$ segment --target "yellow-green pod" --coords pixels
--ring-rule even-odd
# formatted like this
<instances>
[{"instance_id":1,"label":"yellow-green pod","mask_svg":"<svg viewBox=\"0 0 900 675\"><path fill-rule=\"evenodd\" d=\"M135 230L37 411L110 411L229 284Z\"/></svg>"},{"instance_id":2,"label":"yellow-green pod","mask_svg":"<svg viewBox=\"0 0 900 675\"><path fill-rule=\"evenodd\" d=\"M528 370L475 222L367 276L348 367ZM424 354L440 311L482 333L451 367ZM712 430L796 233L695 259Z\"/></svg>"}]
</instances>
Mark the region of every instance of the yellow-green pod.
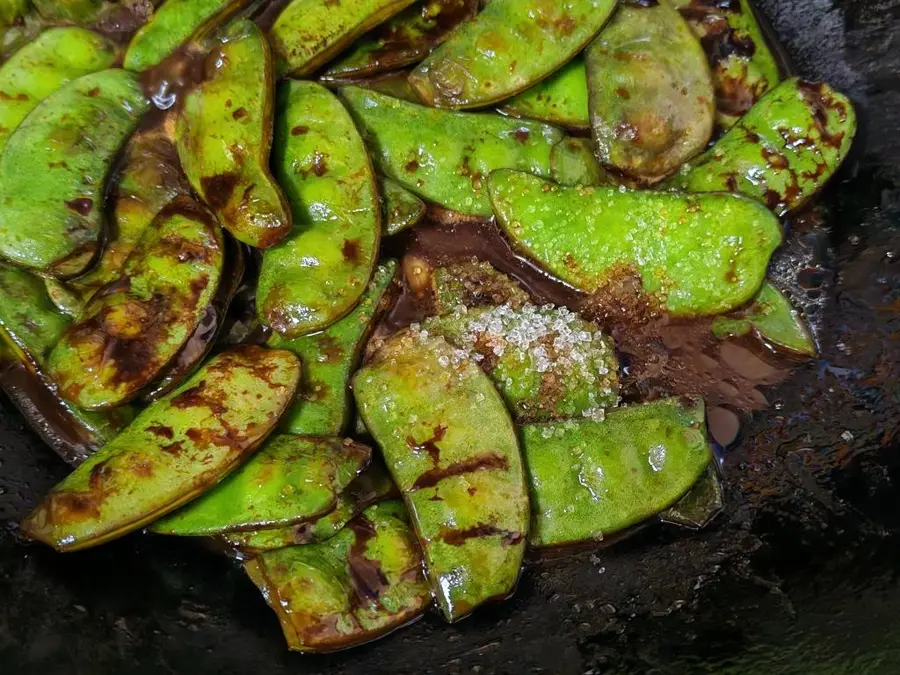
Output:
<instances>
[{"instance_id":1,"label":"yellow-green pod","mask_svg":"<svg viewBox=\"0 0 900 675\"><path fill-rule=\"evenodd\" d=\"M388 178L380 177L379 182L381 190L384 236L390 236L399 233L418 224L425 216L427 207L423 201L396 182Z\"/></svg>"},{"instance_id":2,"label":"yellow-green pod","mask_svg":"<svg viewBox=\"0 0 900 675\"><path fill-rule=\"evenodd\" d=\"M549 77L532 87L511 98L502 106L501 111L512 116L539 120L579 130L586 130L590 128L589 102L586 68L583 58L576 58Z\"/></svg>"}]
</instances>

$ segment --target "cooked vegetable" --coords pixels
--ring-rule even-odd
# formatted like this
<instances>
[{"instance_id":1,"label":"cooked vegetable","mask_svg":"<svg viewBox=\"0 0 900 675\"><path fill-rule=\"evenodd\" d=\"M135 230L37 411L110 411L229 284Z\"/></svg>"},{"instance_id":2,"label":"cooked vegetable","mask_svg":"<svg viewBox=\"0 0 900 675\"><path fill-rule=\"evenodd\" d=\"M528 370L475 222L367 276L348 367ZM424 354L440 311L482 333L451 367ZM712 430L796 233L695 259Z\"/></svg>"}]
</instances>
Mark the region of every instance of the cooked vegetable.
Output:
<instances>
[{"instance_id":1,"label":"cooked vegetable","mask_svg":"<svg viewBox=\"0 0 900 675\"><path fill-rule=\"evenodd\" d=\"M82 295L67 283L51 278L44 279L47 295L58 310L69 317L76 318L83 309L86 301Z\"/></svg>"},{"instance_id":2,"label":"cooked vegetable","mask_svg":"<svg viewBox=\"0 0 900 675\"><path fill-rule=\"evenodd\" d=\"M42 368L46 358L60 339L71 322L67 317L60 313L51 301L46 291L43 280L22 269L0 264L0 329L16 348L22 351L33 369Z\"/></svg>"},{"instance_id":3,"label":"cooked vegetable","mask_svg":"<svg viewBox=\"0 0 900 675\"><path fill-rule=\"evenodd\" d=\"M599 163L594 154L593 144L590 140L582 138L565 138L553 147L551 158L551 172L553 180L563 185L572 186L592 186L617 185L618 181Z\"/></svg>"},{"instance_id":4,"label":"cooked vegetable","mask_svg":"<svg viewBox=\"0 0 900 675\"><path fill-rule=\"evenodd\" d=\"M364 422L382 450L386 463L407 504L424 554L429 584L447 621L459 620L485 601L510 595L518 577L528 528L528 500L516 435L503 401L487 376L463 352L454 349L442 339L411 330L390 339L354 377L354 392Z\"/></svg>"},{"instance_id":5,"label":"cooked vegetable","mask_svg":"<svg viewBox=\"0 0 900 675\"><path fill-rule=\"evenodd\" d=\"M29 9L31 0L0 0L0 28L11 26L19 19L25 15Z\"/></svg>"},{"instance_id":6,"label":"cooked vegetable","mask_svg":"<svg viewBox=\"0 0 900 675\"><path fill-rule=\"evenodd\" d=\"M389 73L368 78L358 78L328 81L328 86L356 86L412 103L420 104L419 98L408 82L408 71L398 71L393 73Z\"/></svg>"},{"instance_id":7,"label":"cooked vegetable","mask_svg":"<svg viewBox=\"0 0 900 675\"><path fill-rule=\"evenodd\" d=\"M539 547L601 539L650 517L677 502L701 476L712 458L706 439L703 401L668 399L610 411L604 421L578 420L526 425L522 427L522 444L531 487L532 527L529 543Z\"/></svg>"},{"instance_id":8,"label":"cooked vegetable","mask_svg":"<svg viewBox=\"0 0 900 675\"><path fill-rule=\"evenodd\" d=\"M692 529L702 529L723 509L723 489L714 466L710 465L699 480L684 497L671 507L660 514L660 519L664 522Z\"/></svg>"},{"instance_id":9,"label":"cooked vegetable","mask_svg":"<svg viewBox=\"0 0 900 675\"><path fill-rule=\"evenodd\" d=\"M536 119L580 130L590 129L588 89L585 64L583 58L576 58L549 77L510 99L502 106L502 111L513 116Z\"/></svg>"},{"instance_id":10,"label":"cooked vegetable","mask_svg":"<svg viewBox=\"0 0 900 675\"><path fill-rule=\"evenodd\" d=\"M65 552L96 545L136 530L193 499L230 473L266 438L293 397L300 375L300 363L291 352L246 346L217 355L175 392L145 408L130 426L55 487L22 524L23 533Z\"/></svg>"},{"instance_id":11,"label":"cooked vegetable","mask_svg":"<svg viewBox=\"0 0 900 675\"><path fill-rule=\"evenodd\" d=\"M379 182L382 199L382 217L385 236L391 236L414 226L424 218L426 211L426 206L423 201L394 181L387 178L381 178Z\"/></svg>"},{"instance_id":12,"label":"cooked vegetable","mask_svg":"<svg viewBox=\"0 0 900 675\"><path fill-rule=\"evenodd\" d=\"M528 294L511 278L499 272L488 263L474 259L468 260L437 267L432 274L431 281L435 313L439 315L453 312L461 307L472 308L482 305L506 305L517 311L530 301Z\"/></svg>"},{"instance_id":13,"label":"cooked vegetable","mask_svg":"<svg viewBox=\"0 0 900 675\"><path fill-rule=\"evenodd\" d=\"M44 19L51 20L63 20L86 24L95 20L103 6L103 0L30 0L35 8Z\"/></svg>"}]
</instances>

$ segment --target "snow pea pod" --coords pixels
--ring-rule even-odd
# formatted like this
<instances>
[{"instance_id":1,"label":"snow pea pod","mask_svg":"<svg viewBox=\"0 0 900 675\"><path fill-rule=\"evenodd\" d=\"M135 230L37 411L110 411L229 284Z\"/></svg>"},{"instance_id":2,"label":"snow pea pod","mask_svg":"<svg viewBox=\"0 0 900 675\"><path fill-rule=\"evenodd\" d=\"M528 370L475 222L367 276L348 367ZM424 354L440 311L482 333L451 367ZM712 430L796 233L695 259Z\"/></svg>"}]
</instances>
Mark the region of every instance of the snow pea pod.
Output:
<instances>
[{"instance_id":1,"label":"snow pea pod","mask_svg":"<svg viewBox=\"0 0 900 675\"><path fill-rule=\"evenodd\" d=\"M103 0L31 0L34 7L43 18L50 21L69 21L82 24L92 23L98 16L103 6Z\"/></svg>"},{"instance_id":2,"label":"snow pea pod","mask_svg":"<svg viewBox=\"0 0 900 675\"><path fill-rule=\"evenodd\" d=\"M639 276L645 293L656 298L661 308L676 316L713 315L733 309L750 300L763 283L769 258L783 237L778 220L764 206L742 196L726 194L686 195L667 192L624 191L611 187L582 188L563 187L524 173L500 170L490 175L490 194L501 226L516 246L559 278L586 292L594 292L624 274Z\"/></svg>"},{"instance_id":3,"label":"snow pea pod","mask_svg":"<svg viewBox=\"0 0 900 675\"><path fill-rule=\"evenodd\" d=\"M5 335L25 356L32 369L40 369L53 348L59 341L72 321L59 312L47 294L43 280L22 269L0 264L0 325Z\"/></svg>"},{"instance_id":4,"label":"snow pea pod","mask_svg":"<svg viewBox=\"0 0 900 675\"><path fill-rule=\"evenodd\" d=\"M301 77L309 75L331 60L366 32L410 6L416 0L342 0L336 12L333 0L292 0L276 19L269 33L269 39L277 59L276 67L279 75Z\"/></svg>"},{"instance_id":5,"label":"snow pea pod","mask_svg":"<svg viewBox=\"0 0 900 675\"><path fill-rule=\"evenodd\" d=\"M44 279L47 295L58 310L67 316L74 318L78 316L83 309L86 302L84 297L68 283L51 278Z\"/></svg>"},{"instance_id":6,"label":"snow pea pod","mask_svg":"<svg viewBox=\"0 0 900 675\"><path fill-rule=\"evenodd\" d=\"M510 277L498 271L487 262L472 259L437 267L430 277L435 314L440 315L451 313L461 307L472 308L481 305L505 305L517 311L530 302L529 295Z\"/></svg>"},{"instance_id":7,"label":"snow pea pod","mask_svg":"<svg viewBox=\"0 0 900 675\"><path fill-rule=\"evenodd\" d=\"M510 119L494 113L474 114L432 109L356 87L346 87L339 92L367 137L367 143L374 161L381 172L424 199L465 215L489 217L492 213L486 189L486 178L491 171L503 168L518 169L546 177L550 177L550 155L553 145L564 137L558 128L536 122Z\"/></svg>"},{"instance_id":8,"label":"snow pea pod","mask_svg":"<svg viewBox=\"0 0 900 675\"><path fill-rule=\"evenodd\" d=\"M391 236L416 225L424 218L426 211L426 204L416 196L391 179L381 177L379 181L382 200L382 213L384 232L384 236Z\"/></svg>"},{"instance_id":9,"label":"snow pea pod","mask_svg":"<svg viewBox=\"0 0 900 675\"><path fill-rule=\"evenodd\" d=\"M602 538L648 518L677 502L701 476L712 458L707 442L702 399L668 399L610 411L604 421L578 420L526 425L522 427L523 451L529 477L532 503L532 528L529 543L537 547L552 546Z\"/></svg>"},{"instance_id":10,"label":"snow pea pod","mask_svg":"<svg viewBox=\"0 0 900 675\"><path fill-rule=\"evenodd\" d=\"M209 52L204 61L205 80L186 95L175 129L175 139L181 164L192 186L213 210L222 226L240 241L259 248L268 248L282 241L291 230L290 210L278 185L269 171L269 156L272 140L274 89L270 50L262 31L253 22L242 20L231 24L222 34L220 43Z\"/></svg>"},{"instance_id":11,"label":"snow pea pod","mask_svg":"<svg viewBox=\"0 0 900 675\"><path fill-rule=\"evenodd\" d=\"M327 652L359 645L375 639L416 619L430 605L431 596L421 571L421 555L400 502L387 502L371 507L348 524L338 535L321 544L285 548L265 553L245 563L245 570L278 616L289 648L301 652Z\"/></svg>"},{"instance_id":12,"label":"snow pea pod","mask_svg":"<svg viewBox=\"0 0 900 675\"><path fill-rule=\"evenodd\" d=\"M671 507L660 513L659 517L662 522L694 530L702 529L713 520L723 508L723 487L712 463L699 480L686 495Z\"/></svg>"},{"instance_id":13,"label":"snow pea pod","mask_svg":"<svg viewBox=\"0 0 900 675\"><path fill-rule=\"evenodd\" d=\"M733 191L741 193L767 204L777 215L782 216L807 202L834 174L848 153L857 129L857 121L853 105L847 98L824 83L813 83L793 78L781 83L767 94L705 153L688 164L666 182L665 186L691 192Z\"/></svg>"},{"instance_id":14,"label":"snow pea pod","mask_svg":"<svg viewBox=\"0 0 900 675\"><path fill-rule=\"evenodd\" d=\"M715 117L715 99L708 63L700 45L687 24L667 0L658 0L652 3L623 3L609 24L585 52L590 102L591 123L599 160L604 164L641 179L653 180L668 174L705 148L712 134Z\"/></svg>"},{"instance_id":15,"label":"snow pea pod","mask_svg":"<svg viewBox=\"0 0 900 675\"><path fill-rule=\"evenodd\" d=\"M425 102L435 107L469 108L485 106L503 100L528 88L550 75L571 60L601 29L616 7L616 0L494 0L478 14L474 20L461 26L446 42L435 50L410 76L411 83Z\"/></svg>"},{"instance_id":16,"label":"snow pea pod","mask_svg":"<svg viewBox=\"0 0 900 675\"><path fill-rule=\"evenodd\" d=\"M142 236L119 277L96 293L50 355L49 371L63 397L84 408L97 409L116 406L133 399L160 374L189 338L216 292L224 263L224 244L221 231L210 213L188 197L181 197L164 209Z\"/></svg>"},{"instance_id":17,"label":"snow pea pod","mask_svg":"<svg viewBox=\"0 0 900 675\"><path fill-rule=\"evenodd\" d=\"M508 100L500 109L505 113L513 116L540 120L578 130L590 129L589 100L585 61L581 58L576 58L549 77Z\"/></svg>"},{"instance_id":18,"label":"snow pea pod","mask_svg":"<svg viewBox=\"0 0 900 675\"><path fill-rule=\"evenodd\" d=\"M551 155L551 172L553 180L563 185L572 186L592 186L617 185L618 181L599 163L594 154L594 145L588 138L565 138L554 146Z\"/></svg>"},{"instance_id":19,"label":"snow pea pod","mask_svg":"<svg viewBox=\"0 0 900 675\"><path fill-rule=\"evenodd\" d=\"M381 210L374 172L361 137L349 115L335 96L322 86L311 82L287 81L279 89L274 162L275 171L293 211L294 229L285 242L265 252L259 278L257 302L260 319L284 337L292 338L324 329L347 314L359 301L375 268L382 228Z\"/></svg>"},{"instance_id":20,"label":"snow pea pod","mask_svg":"<svg viewBox=\"0 0 900 675\"><path fill-rule=\"evenodd\" d=\"M43 99L74 79L112 66L117 57L115 46L107 39L93 32L77 27L50 28L21 49L0 67L0 152L4 148L9 138L22 121Z\"/></svg>"},{"instance_id":21,"label":"snow pea pod","mask_svg":"<svg viewBox=\"0 0 900 675\"><path fill-rule=\"evenodd\" d=\"M362 419L380 447L386 463L405 500L425 558L428 581L447 621L459 620L485 601L510 595L518 578L528 528L528 498L515 430L503 401L491 382L465 352L452 348L445 340L421 332L408 331L391 338L354 377L354 391Z\"/></svg>"},{"instance_id":22,"label":"snow pea pod","mask_svg":"<svg viewBox=\"0 0 900 675\"><path fill-rule=\"evenodd\" d=\"M267 437L292 399L299 380L300 362L290 352L245 346L218 354L177 390L144 409L131 425L55 487L23 522L22 529L29 536L65 552L97 545L136 530L197 497L239 466Z\"/></svg>"},{"instance_id":23,"label":"snow pea pod","mask_svg":"<svg viewBox=\"0 0 900 675\"><path fill-rule=\"evenodd\" d=\"M112 69L89 74L72 81L46 98L34 109L9 138L0 158L0 255L17 264L58 278L71 277L85 270L99 252L104 229L103 201L106 178L115 157L148 106L136 77L125 71Z\"/></svg>"}]
</instances>

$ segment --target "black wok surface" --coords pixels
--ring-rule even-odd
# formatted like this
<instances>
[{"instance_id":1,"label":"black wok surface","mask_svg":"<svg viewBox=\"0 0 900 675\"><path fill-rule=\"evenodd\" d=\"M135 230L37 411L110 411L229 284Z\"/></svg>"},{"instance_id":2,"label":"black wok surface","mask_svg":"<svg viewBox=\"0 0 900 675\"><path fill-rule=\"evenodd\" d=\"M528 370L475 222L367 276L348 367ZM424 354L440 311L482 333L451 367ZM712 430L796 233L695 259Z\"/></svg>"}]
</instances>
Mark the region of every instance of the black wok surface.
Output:
<instances>
[{"instance_id":1,"label":"black wok surface","mask_svg":"<svg viewBox=\"0 0 900 675\"><path fill-rule=\"evenodd\" d=\"M900 672L900 220L900 0L758 0L802 75L827 80L855 100L863 120L857 147L827 194L830 230L814 230L798 239L792 255L809 259L813 268L800 280L818 307L815 318L822 358L801 368L788 382L766 392L774 407L744 426L739 444L724 454L728 509L705 532L694 534L653 526L612 548L586 550L530 561L514 598L450 627L434 616L369 646L325 657L288 654L276 619L249 580L228 560L190 542L138 535L83 553L62 555L18 539L15 524L68 469L27 429L9 401L0 398L0 673L88 674L163 673L267 675L318 673L585 673L884 674Z\"/></svg>"}]
</instances>

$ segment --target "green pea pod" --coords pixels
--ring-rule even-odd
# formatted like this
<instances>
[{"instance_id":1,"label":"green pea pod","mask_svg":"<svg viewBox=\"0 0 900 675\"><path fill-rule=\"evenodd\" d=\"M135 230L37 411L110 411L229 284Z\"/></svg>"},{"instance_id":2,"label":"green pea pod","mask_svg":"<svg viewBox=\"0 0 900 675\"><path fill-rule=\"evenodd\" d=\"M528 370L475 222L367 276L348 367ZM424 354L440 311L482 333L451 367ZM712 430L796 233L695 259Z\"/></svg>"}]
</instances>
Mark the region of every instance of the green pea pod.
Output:
<instances>
[{"instance_id":1,"label":"green pea pod","mask_svg":"<svg viewBox=\"0 0 900 675\"><path fill-rule=\"evenodd\" d=\"M770 282L765 282L751 306L730 316L717 317L712 326L713 333L720 338L740 336L755 332L763 342L799 355L814 357L817 350L805 321L780 290Z\"/></svg>"},{"instance_id":2,"label":"green pea pod","mask_svg":"<svg viewBox=\"0 0 900 675\"><path fill-rule=\"evenodd\" d=\"M44 19L52 21L69 21L82 24L92 23L98 16L103 6L103 0L30 0L36 10Z\"/></svg>"},{"instance_id":3,"label":"green pea pod","mask_svg":"<svg viewBox=\"0 0 900 675\"><path fill-rule=\"evenodd\" d=\"M86 301L84 297L68 283L51 278L45 278L45 283L47 295L58 310L69 317L76 318L84 308Z\"/></svg>"},{"instance_id":4,"label":"green pea pod","mask_svg":"<svg viewBox=\"0 0 900 675\"><path fill-rule=\"evenodd\" d=\"M180 46L192 38L196 38L211 32L217 26L225 24L230 18L249 4L252 0L166 0L160 8L156 10L151 19L138 30L131 40L124 58L124 67L133 71L144 71L160 63Z\"/></svg>"},{"instance_id":5,"label":"green pea pod","mask_svg":"<svg viewBox=\"0 0 900 675\"><path fill-rule=\"evenodd\" d=\"M530 544L539 547L552 546L599 539L627 528L673 505L695 484L710 462L711 453L707 443L703 402L699 399L669 399L610 411L604 421L580 420L526 425L522 427L523 451L528 470L533 505Z\"/></svg>"},{"instance_id":6,"label":"green pea pod","mask_svg":"<svg viewBox=\"0 0 900 675\"><path fill-rule=\"evenodd\" d=\"M0 0L0 27L5 27L12 26L19 19L26 15L30 8L31 0Z\"/></svg>"},{"instance_id":7,"label":"green pea pod","mask_svg":"<svg viewBox=\"0 0 900 675\"><path fill-rule=\"evenodd\" d=\"M46 98L34 109L9 138L0 159L0 255L17 264L59 278L77 275L91 263L99 251L104 229L103 204L106 178L115 157L148 106L136 77L124 71L112 69L86 75L67 84Z\"/></svg>"},{"instance_id":8,"label":"green pea pod","mask_svg":"<svg viewBox=\"0 0 900 675\"><path fill-rule=\"evenodd\" d=\"M563 67L556 73L508 100L501 109L504 113L517 117L536 119L578 130L586 130L590 128L588 87L585 64L583 58L576 58Z\"/></svg>"},{"instance_id":9,"label":"green pea pod","mask_svg":"<svg viewBox=\"0 0 900 675\"><path fill-rule=\"evenodd\" d=\"M0 265L0 327L16 348L22 352L33 369L41 369L54 346L58 343L72 321L60 313L49 298L43 280L22 269Z\"/></svg>"},{"instance_id":10,"label":"green pea pod","mask_svg":"<svg viewBox=\"0 0 900 675\"><path fill-rule=\"evenodd\" d=\"M487 217L493 215L486 188L486 178L491 171L502 168L519 169L549 178L551 148L564 137L560 129L540 123L510 119L494 113L474 114L437 110L413 104L360 88L348 87L339 91L364 132L373 160L382 173L426 200L465 215Z\"/></svg>"},{"instance_id":11,"label":"green pea pod","mask_svg":"<svg viewBox=\"0 0 900 675\"><path fill-rule=\"evenodd\" d=\"M478 0L421 0L398 14L358 40L352 49L330 66L323 77L329 79L366 76L395 70L416 63L425 57L436 47L445 41L459 25L473 17L478 9Z\"/></svg>"},{"instance_id":12,"label":"green pea pod","mask_svg":"<svg viewBox=\"0 0 900 675\"><path fill-rule=\"evenodd\" d=\"M488 263L474 259L438 266L434 271L431 278L432 294L435 314L440 315L451 313L461 307L472 308L482 305L506 305L516 310L520 309L530 302L529 295L510 277L499 272Z\"/></svg>"},{"instance_id":13,"label":"green pea pod","mask_svg":"<svg viewBox=\"0 0 900 675\"><path fill-rule=\"evenodd\" d=\"M715 98L708 64L702 48L689 27L667 0L658 0L650 4L622 4L611 22L585 52L590 100L591 122L599 160L604 164L641 179L654 180L670 173L706 147L713 131L715 116Z\"/></svg>"},{"instance_id":14,"label":"green pea pod","mask_svg":"<svg viewBox=\"0 0 900 675\"><path fill-rule=\"evenodd\" d=\"M12 56L0 69L0 139L0 152L4 148L9 138L22 121L43 99L74 79L112 66L117 57L115 46L107 39L90 31L75 27L49 28Z\"/></svg>"},{"instance_id":15,"label":"green pea pod","mask_svg":"<svg viewBox=\"0 0 900 675\"><path fill-rule=\"evenodd\" d=\"M266 553L245 563L245 569L279 618L290 650L303 652L330 652L366 643L408 623L420 616L431 603L431 596L421 571L421 556L401 503L386 502L371 507L352 521L336 536L321 544L284 548Z\"/></svg>"},{"instance_id":16,"label":"green pea pod","mask_svg":"<svg viewBox=\"0 0 900 675\"><path fill-rule=\"evenodd\" d=\"M426 211L426 204L416 196L391 179L381 177L379 181L382 200L382 217L385 237L393 235L415 226L424 218Z\"/></svg>"},{"instance_id":17,"label":"green pea pod","mask_svg":"<svg viewBox=\"0 0 900 675\"><path fill-rule=\"evenodd\" d=\"M749 0L710 3L703 0L673 0L673 4L677 7L698 36L710 63L716 95L718 123L724 128L729 128L748 111L757 100L781 80L778 62L769 47Z\"/></svg>"},{"instance_id":18,"label":"green pea pod","mask_svg":"<svg viewBox=\"0 0 900 675\"><path fill-rule=\"evenodd\" d=\"M347 314L359 301L374 270L381 236L381 210L374 173L362 140L352 120L337 98L322 86L311 82L287 81L279 88L274 163L275 171L293 211L294 230L284 243L265 252L259 279L257 303L261 320L285 337L292 338L324 329Z\"/></svg>"},{"instance_id":19,"label":"green pea pod","mask_svg":"<svg viewBox=\"0 0 900 675\"><path fill-rule=\"evenodd\" d=\"M351 404L349 389L350 378L360 359L363 348L377 320L383 313L392 296L390 290L396 275L397 265L395 261L390 261L378 267L359 305L348 315L318 334L287 340L275 334L269 340L269 346L288 349L300 357L305 367L299 394L295 403L282 420L282 428L289 433L304 435L337 436L343 434L348 424Z\"/></svg>"},{"instance_id":20,"label":"green pea pod","mask_svg":"<svg viewBox=\"0 0 900 675\"><path fill-rule=\"evenodd\" d=\"M723 488L713 465L710 465L699 480L684 497L668 509L659 514L660 520L666 523L695 530L702 529L720 513L723 507Z\"/></svg>"},{"instance_id":21,"label":"green pea pod","mask_svg":"<svg viewBox=\"0 0 900 675\"><path fill-rule=\"evenodd\" d=\"M478 14L474 20L461 26L446 42L435 50L410 76L411 83L423 101L435 107L467 108L482 107L508 98L536 84L563 66L582 50L601 29L616 7L616 0L494 0Z\"/></svg>"},{"instance_id":22,"label":"green pea pod","mask_svg":"<svg viewBox=\"0 0 900 675\"><path fill-rule=\"evenodd\" d=\"M741 193L767 204L777 215L782 216L807 202L834 174L848 153L857 129L857 122L853 105L847 98L824 83L812 83L793 78L783 82L768 93L736 124L707 151L668 180L664 186L691 192L731 191Z\"/></svg>"},{"instance_id":23,"label":"green pea pod","mask_svg":"<svg viewBox=\"0 0 900 675\"><path fill-rule=\"evenodd\" d=\"M334 510L316 519L286 527L269 528L250 532L226 533L223 537L224 541L246 555L256 555L265 551L299 545L320 543L333 537L350 521L370 506L383 500L399 496L386 468L375 459L367 469L351 482L339 496Z\"/></svg>"},{"instance_id":24,"label":"green pea pod","mask_svg":"<svg viewBox=\"0 0 900 675\"><path fill-rule=\"evenodd\" d=\"M125 430L55 487L22 523L24 533L61 551L76 550L100 544L142 527L197 497L235 469L265 440L292 399L300 377L300 362L291 352L246 346L218 354L176 391L145 408Z\"/></svg>"},{"instance_id":25,"label":"green pea pod","mask_svg":"<svg viewBox=\"0 0 900 675\"><path fill-rule=\"evenodd\" d=\"M452 313L426 320L422 325L423 330L443 337L454 346L472 354L495 384L517 422L603 416L605 408L616 407L618 400L618 363L612 342L595 326L565 308L539 307L527 304L517 309L505 305L458 309Z\"/></svg>"},{"instance_id":26,"label":"green pea pod","mask_svg":"<svg viewBox=\"0 0 900 675\"><path fill-rule=\"evenodd\" d=\"M347 86L356 86L412 103L420 104L419 98L408 82L408 71L398 71L393 73L389 73L368 78L353 78L327 81L326 85L334 87Z\"/></svg>"},{"instance_id":27,"label":"green pea pod","mask_svg":"<svg viewBox=\"0 0 900 675\"><path fill-rule=\"evenodd\" d=\"M371 29L409 7L416 0L342 0L340 7L336 12L333 0L292 0L276 19L268 36L277 58L277 71L280 76L289 75L296 77L308 76L330 61L361 36Z\"/></svg>"},{"instance_id":28,"label":"green pea pod","mask_svg":"<svg viewBox=\"0 0 900 675\"><path fill-rule=\"evenodd\" d=\"M288 526L303 521L310 521L335 509L338 496L370 461L371 449L347 439L277 435L269 439L257 453L221 483L179 510L156 521L149 529L154 533L183 536L200 536L277 526Z\"/></svg>"},{"instance_id":29,"label":"green pea pod","mask_svg":"<svg viewBox=\"0 0 900 675\"><path fill-rule=\"evenodd\" d=\"M143 235L125 265L119 278L96 293L76 322L71 325L49 357L49 373L58 385L60 396L88 410L113 407L134 399L178 353L198 324L216 292L223 268L224 246L222 235L212 215L188 197L181 197L161 212Z\"/></svg>"},{"instance_id":30,"label":"green pea pod","mask_svg":"<svg viewBox=\"0 0 900 675\"><path fill-rule=\"evenodd\" d=\"M460 620L481 603L510 595L518 578L528 526L528 498L516 434L503 401L489 379L463 351L453 349L445 340L410 330L391 338L354 377L354 391L362 418L380 448L393 477L403 495L424 554L428 579L442 612L448 621Z\"/></svg>"},{"instance_id":31,"label":"green pea pod","mask_svg":"<svg viewBox=\"0 0 900 675\"><path fill-rule=\"evenodd\" d=\"M274 91L270 49L262 32L253 22L243 20L231 24L223 33L221 43L211 50L204 62L205 80L187 94L176 124L175 138L181 163L192 186L213 210L222 226L240 241L259 248L268 248L282 241L291 230L290 211L279 187L269 172L269 154L272 142Z\"/></svg>"},{"instance_id":32,"label":"green pea pod","mask_svg":"<svg viewBox=\"0 0 900 675\"><path fill-rule=\"evenodd\" d=\"M554 145L551 156L551 173L553 180L562 185L573 186L592 186L617 185L618 181L597 161L593 148L593 144L590 140L583 138L567 138Z\"/></svg>"},{"instance_id":33,"label":"green pea pod","mask_svg":"<svg viewBox=\"0 0 900 675\"><path fill-rule=\"evenodd\" d=\"M562 187L527 174L509 171L494 172L489 180L491 197L500 225L516 246L557 277L588 293L595 291L625 274L639 276L645 293L654 297L663 309L675 316L711 315L727 311L748 302L763 284L769 257L782 240L781 226L771 213L755 201L729 194L688 195L645 191L621 191L613 187L583 188Z\"/></svg>"}]
</instances>

